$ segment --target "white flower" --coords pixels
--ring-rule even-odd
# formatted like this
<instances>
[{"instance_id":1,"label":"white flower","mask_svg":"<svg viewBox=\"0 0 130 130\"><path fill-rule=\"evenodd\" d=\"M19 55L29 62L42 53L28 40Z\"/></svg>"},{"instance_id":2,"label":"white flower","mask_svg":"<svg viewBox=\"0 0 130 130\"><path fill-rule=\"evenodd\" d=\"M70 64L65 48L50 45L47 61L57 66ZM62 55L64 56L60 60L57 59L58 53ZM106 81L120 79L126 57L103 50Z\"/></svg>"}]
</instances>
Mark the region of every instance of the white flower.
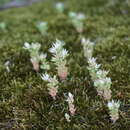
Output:
<instances>
[{"instance_id":1,"label":"white flower","mask_svg":"<svg viewBox=\"0 0 130 130\"><path fill-rule=\"evenodd\" d=\"M32 43L31 46L31 48L35 50L36 49L40 49L41 45L42 44L36 43Z\"/></svg>"},{"instance_id":2,"label":"white flower","mask_svg":"<svg viewBox=\"0 0 130 130\"><path fill-rule=\"evenodd\" d=\"M65 49L64 48L61 52L61 56L64 58L68 55L68 51Z\"/></svg>"},{"instance_id":3,"label":"white flower","mask_svg":"<svg viewBox=\"0 0 130 130\"><path fill-rule=\"evenodd\" d=\"M30 49L30 44L27 42L24 43L24 48L26 49Z\"/></svg>"},{"instance_id":4,"label":"white flower","mask_svg":"<svg viewBox=\"0 0 130 130\"><path fill-rule=\"evenodd\" d=\"M89 58L88 61L88 62L92 64L96 64L96 58L92 57L93 58Z\"/></svg>"},{"instance_id":5,"label":"white flower","mask_svg":"<svg viewBox=\"0 0 130 130\"><path fill-rule=\"evenodd\" d=\"M39 22L39 27L46 27L47 26L47 22Z\"/></svg>"},{"instance_id":6,"label":"white flower","mask_svg":"<svg viewBox=\"0 0 130 130\"><path fill-rule=\"evenodd\" d=\"M39 62L37 58L38 57L34 57L30 58L30 61L33 63L38 63Z\"/></svg>"},{"instance_id":7,"label":"white flower","mask_svg":"<svg viewBox=\"0 0 130 130\"><path fill-rule=\"evenodd\" d=\"M55 101L58 90L58 87L50 87L49 89L48 87L49 93Z\"/></svg>"},{"instance_id":8,"label":"white flower","mask_svg":"<svg viewBox=\"0 0 130 130\"><path fill-rule=\"evenodd\" d=\"M113 106L113 103L112 102L108 102L108 106L110 110ZM112 101L113 101L113 100L112 99Z\"/></svg>"},{"instance_id":9,"label":"white flower","mask_svg":"<svg viewBox=\"0 0 130 130\"><path fill-rule=\"evenodd\" d=\"M82 13L69 12L69 17L76 20L84 20L85 19L85 15Z\"/></svg>"},{"instance_id":10,"label":"white flower","mask_svg":"<svg viewBox=\"0 0 130 130\"><path fill-rule=\"evenodd\" d=\"M63 47L64 43L64 42L57 39L56 40L55 44L54 42L51 48L48 50L52 53L56 53L58 49L61 49Z\"/></svg>"},{"instance_id":11,"label":"white flower","mask_svg":"<svg viewBox=\"0 0 130 130\"><path fill-rule=\"evenodd\" d=\"M41 53L39 57L40 57L41 60L46 58L47 56L47 54Z\"/></svg>"},{"instance_id":12,"label":"white flower","mask_svg":"<svg viewBox=\"0 0 130 130\"><path fill-rule=\"evenodd\" d=\"M64 42L57 39L56 40L55 44L54 42L51 48L49 50L52 54L53 56L51 60L55 64L57 68L56 67L58 75L60 78L60 79L64 80L62 79L66 79L67 75L68 70L67 72L66 62L67 64L66 60L66 56L68 56L68 51L62 47L66 44Z\"/></svg>"},{"instance_id":13,"label":"white flower","mask_svg":"<svg viewBox=\"0 0 130 130\"><path fill-rule=\"evenodd\" d=\"M109 89L111 85L111 79L106 77L107 78L99 79L95 80L94 83L95 86L101 88L107 89L108 88Z\"/></svg>"},{"instance_id":14,"label":"white flower","mask_svg":"<svg viewBox=\"0 0 130 130\"><path fill-rule=\"evenodd\" d=\"M6 61L4 65L5 65L7 72L10 72L10 67L9 69L10 61Z\"/></svg>"},{"instance_id":15,"label":"white flower","mask_svg":"<svg viewBox=\"0 0 130 130\"><path fill-rule=\"evenodd\" d=\"M57 2L59 3L56 3L56 7L59 7L60 8L64 6L65 5L61 2Z\"/></svg>"},{"instance_id":16,"label":"white flower","mask_svg":"<svg viewBox=\"0 0 130 130\"><path fill-rule=\"evenodd\" d=\"M48 27L48 23L46 22L40 22L36 24L36 26L39 31L40 32L42 33L40 34L44 34L42 35L47 34Z\"/></svg>"},{"instance_id":17,"label":"white flower","mask_svg":"<svg viewBox=\"0 0 130 130\"><path fill-rule=\"evenodd\" d=\"M79 13L78 12L77 17L79 20L84 20L85 19L85 15L83 13Z\"/></svg>"},{"instance_id":18,"label":"white flower","mask_svg":"<svg viewBox=\"0 0 130 130\"><path fill-rule=\"evenodd\" d=\"M90 41L90 39L87 39L83 37L81 40L81 42L83 45L94 46L95 43Z\"/></svg>"},{"instance_id":19,"label":"white flower","mask_svg":"<svg viewBox=\"0 0 130 130\"><path fill-rule=\"evenodd\" d=\"M103 78L104 77L105 78L108 73L108 71L100 70L96 72L96 73L99 78Z\"/></svg>"},{"instance_id":20,"label":"white flower","mask_svg":"<svg viewBox=\"0 0 130 130\"><path fill-rule=\"evenodd\" d=\"M10 63L10 61L6 61L5 64L5 66L8 66Z\"/></svg>"},{"instance_id":21,"label":"white flower","mask_svg":"<svg viewBox=\"0 0 130 130\"><path fill-rule=\"evenodd\" d=\"M68 123L69 122L72 121L70 119L70 115L66 113L65 112L65 117Z\"/></svg>"},{"instance_id":22,"label":"white flower","mask_svg":"<svg viewBox=\"0 0 130 130\"><path fill-rule=\"evenodd\" d=\"M34 43L28 44L30 43L26 42L24 44L24 49L31 49L36 50L40 49L41 45L38 43Z\"/></svg>"},{"instance_id":23,"label":"white flower","mask_svg":"<svg viewBox=\"0 0 130 130\"><path fill-rule=\"evenodd\" d=\"M102 79L97 79L99 80L95 80L94 84L96 85L94 86L100 85L100 86L104 85L104 80Z\"/></svg>"},{"instance_id":24,"label":"white flower","mask_svg":"<svg viewBox=\"0 0 130 130\"><path fill-rule=\"evenodd\" d=\"M92 57L93 50L94 46L95 43L90 41L89 39L84 39L86 38L82 37L81 42L83 46L84 56L88 59Z\"/></svg>"},{"instance_id":25,"label":"white flower","mask_svg":"<svg viewBox=\"0 0 130 130\"><path fill-rule=\"evenodd\" d=\"M73 95L69 92L68 94L69 98L73 99Z\"/></svg>"},{"instance_id":26,"label":"white flower","mask_svg":"<svg viewBox=\"0 0 130 130\"><path fill-rule=\"evenodd\" d=\"M85 37L82 37L81 42L82 44L86 43L86 41Z\"/></svg>"},{"instance_id":27,"label":"white flower","mask_svg":"<svg viewBox=\"0 0 130 130\"><path fill-rule=\"evenodd\" d=\"M59 47L59 44L55 43L53 45L49 50L51 53L56 53L56 51Z\"/></svg>"},{"instance_id":28,"label":"white flower","mask_svg":"<svg viewBox=\"0 0 130 130\"><path fill-rule=\"evenodd\" d=\"M115 102L114 100L110 101L108 103L108 107L110 110L114 109L112 110L117 109L120 107L120 102L119 101Z\"/></svg>"},{"instance_id":29,"label":"white flower","mask_svg":"<svg viewBox=\"0 0 130 130\"><path fill-rule=\"evenodd\" d=\"M76 109L74 103L73 105L74 101L74 97L69 91L67 100L69 107L69 111L72 116L75 114Z\"/></svg>"},{"instance_id":30,"label":"white flower","mask_svg":"<svg viewBox=\"0 0 130 130\"><path fill-rule=\"evenodd\" d=\"M98 69L101 65L96 63L96 58L90 58L89 57L88 62L90 65L91 66L95 67L95 69Z\"/></svg>"},{"instance_id":31,"label":"white flower","mask_svg":"<svg viewBox=\"0 0 130 130\"><path fill-rule=\"evenodd\" d=\"M56 8L58 12L63 12L64 10L64 4L62 2L58 2L57 4L56 2Z\"/></svg>"},{"instance_id":32,"label":"white flower","mask_svg":"<svg viewBox=\"0 0 130 130\"><path fill-rule=\"evenodd\" d=\"M42 74L41 78L46 81L50 81L50 76L46 73L44 74Z\"/></svg>"},{"instance_id":33,"label":"white flower","mask_svg":"<svg viewBox=\"0 0 130 130\"><path fill-rule=\"evenodd\" d=\"M117 101L111 100L113 101L109 101L107 105L109 110L109 113L111 117L111 119L113 122L114 124L115 122L115 121L119 119L119 111L120 103L121 102Z\"/></svg>"},{"instance_id":34,"label":"white flower","mask_svg":"<svg viewBox=\"0 0 130 130\"><path fill-rule=\"evenodd\" d=\"M76 17L76 13L74 12L69 12L69 17L71 18L75 18Z\"/></svg>"},{"instance_id":35,"label":"white flower","mask_svg":"<svg viewBox=\"0 0 130 130\"><path fill-rule=\"evenodd\" d=\"M111 78L106 77L104 80L105 80L106 84L111 84Z\"/></svg>"},{"instance_id":36,"label":"white flower","mask_svg":"<svg viewBox=\"0 0 130 130\"><path fill-rule=\"evenodd\" d=\"M72 97L74 97L69 91L67 101L69 103L73 103L74 102L74 98Z\"/></svg>"}]
</instances>

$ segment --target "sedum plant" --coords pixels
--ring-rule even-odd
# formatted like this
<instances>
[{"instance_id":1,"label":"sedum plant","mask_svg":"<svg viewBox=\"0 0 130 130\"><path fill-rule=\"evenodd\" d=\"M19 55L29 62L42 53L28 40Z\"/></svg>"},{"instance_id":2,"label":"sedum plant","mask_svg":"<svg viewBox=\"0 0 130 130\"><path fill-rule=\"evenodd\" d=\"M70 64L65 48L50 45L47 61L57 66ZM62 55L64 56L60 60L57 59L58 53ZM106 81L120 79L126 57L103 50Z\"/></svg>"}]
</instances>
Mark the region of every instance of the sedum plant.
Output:
<instances>
[{"instance_id":1,"label":"sedum plant","mask_svg":"<svg viewBox=\"0 0 130 130\"><path fill-rule=\"evenodd\" d=\"M40 22L36 24L36 26L39 31L42 35L46 35L47 33L48 27L48 23L46 22Z\"/></svg>"},{"instance_id":2,"label":"sedum plant","mask_svg":"<svg viewBox=\"0 0 130 130\"><path fill-rule=\"evenodd\" d=\"M69 91L68 95L67 100L69 107L69 111L72 116L75 115L76 107L75 109L74 101L74 97Z\"/></svg>"},{"instance_id":3,"label":"sedum plant","mask_svg":"<svg viewBox=\"0 0 130 130\"><path fill-rule=\"evenodd\" d=\"M96 58L92 57L93 49L94 45L95 44L89 41L91 40L87 40L84 38L82 38L81 42L83 46L84 54L85 57L87 58L89 66L88 67L89 72L94 83L94 87L95 86L98 93L98 95L102 96L104 99L108 101L108 106L111 118L111 119L114 123L119 117L119 113L118 113L120 105L119 100L118 102L110 101L111 97L111 92L112 94L110 87L111 89L111 83L112 85L111 78L107 77L108 72L100 69L100 67L101 65L96 63Z\"/></svg>"},{"instance_id":4,"label":"sedum plant","mask_svg":"<svg viewBox=\"0 0 130 130\"><path fill-rule=\"evenodd\" d=\"M102 97L106 100L110 100L111 98L111 92L112 94L110 87L111 89L111 83L112 85L111 79L108 77L107 76L108 72L103 70L98 70L96 74L97 75L97 79L94 81L94 85L97 89L98 94L102 96L104 96Z\"/></svg>"},{"instance_id":5,"label":"sedum plant","mask_svg":"<svg viewBox=\"0 0 130 130\"><path fill-rule=\"evenodd\" d=\"M110 100L111 98L111 89L110 89L112 82L111 84L111 79L106 77L107 78L104 78L98 79L94 81L94 86L96 87L98 94L98 95L103 96L104 99L106 100Z\"/></svg>"},{"instance_id":6,"label":"sedum plant","mask_svg":"<svg viewBox=\"0 0 130 130\"><path fill-rule=\"evenodd\" d=\"M111 89L111 83L112 85L111 79L107 77L108 72L103 70L101 70L99 69L101 65L96 63L96 59L94 58L89 58L88 61L89 66L88 69L92 79L94 83L94 87L95 86L98 93L98 95L102 96L105 100L110 100L111 98L111 91L110 87Z\"/></svg>"},{"instance_id":7,"label":"sedum plant","mask_svg":"<svg viewBox=\"0 0 130 130\"><path fill-rule=\"evenodd\" d=\"M52 60L56 66L57 71L58 75L59 76L61 80L65 80L67 77L68 73L68 69L66 65L67 63L66 58L68 55L68 51L62 47L66 44L64 42L57 39L56 40L55 44L54 42L51 48L48 50L52 53L53 57Z\"/></svg>"},{"instance_id":8,"label":"sedum plant","mask_svg":"<svg viewBox=\"0 0 130 130\"><path fill-rule=\"evenodd\" d=\"M41 53L39 57L40 59L40 64L41 62L40 67L40 68L44 70L49 70L50 68L50 66L46 59L47 55L48 54Z\"/></svg>"},{"instance_id":9,"label":"sedum plant","mask_svg":"<svg viewBox=\"0 0 130 130\"><path fill-rule=\"evenodd\" d=\"M119 112L120 102L118 100L117 102L113 100L111 101L109 101L108 104L109 114L110 112L111 119L113 122L114 124L116 121L117 119L118 121L119 117Z\"/></svg>"},{"instance_id":10,"label":"sedum plant","mask_svg":"<svg viewBox=\"0 0 130 130\"><path fill-rule=\"evenodd\" d=\"M72 121L70 119L70 115L67 113L65 113L65 118L67 122L68 122Z\"/></svg>"},{"instance_id":11,"label":"sedum plant","mask_svg":"<svg viewBox=\"0 0 130 130\"><path fill-rule=\"evenodd\" d=\"M94 42L92 42L88 39L85 39L84 36L81 40L81 41L83 48L84 53L84 57L88 58L86 59L92 58L93 49L94 45Z\"/></svg>"},{"instance_id":12,"label":"sedum plant","mask_svg":"<svg viewBox=\"0 0 130 130\"><path fill-rule=\"evenodd\" d=\"M47 84L49 93L54 100L56 99L56 97L58 90L58 83L59 83L57 79L56 80L56 76L50 77L50 75L46 73L44 74L42 74L41 78L45 81L47 81L49 83Z\"/></svg>"},{"instance_id":13,"label":"sedum plant","mask_svg":"<svg viewBox=\"0 0 130 130\"><path fill-rule=\"evenodd\" d=\"M24 44L24 49L28 50L30 53L31 60L30 58L30 60L32 64L35 71L38 72L40 67L42 68L40 69L44 69L48 70L50 68L48 62L46 61L46 57L47 55L42 53L40 54L39 55L39 51L41 47L42 46L38 43L32 43L30 44L26 42ZM41 67L40 65L41 62Z\"/></svg>"},{"instance_id":14,"label":"sedum plant","mask_svg":"<svg viewBox=\"0 0 130 130\"><path fill-rule=\"evenodd\" d=\"M93 81L97 79L97 74L96 74L99 69L101 65L96 63L96 58L92 57L93 58L89 58L88 61L89 66L88 67L89 72Z\"/></svg>"},{"instance_id":15,"label":"sedum plant","mask_svg":"<svg viewBox=\"0 0 130 130\"><path fill-rule=\"evenodd\" d=\"M8 73L10 72L10 65L11 65L10 61L6 61L4 65Z\"/></svg>"},{"instance_id":16,"label":"sedum plant","mask_svg":"<svg viewBox=\"0 0 130 130\"><path fill-rule=\"evenodd\" d=\"M39 64L40 60L39 56L39 52L41 45L38 43L32 43L30 44L26 42L24 44L24 49L27 49L30 53L31 60L30 58L32 65L33 63L33 66L34 70L38 72L39 70Z\"/></svg>"},{"instance_id":17,"label":"sedum plant","mask_svg":"<svg viewBox=\"0 0 130 130\"><path fill-rule=\"evenodd\" d=\"M102 65L98 64L97 65L96 58L92 57L92 56L94 45L95 44L88 39L86 39L83 37L81 41L81 42L83 46L84 56L87 58L89 66L88 67L89 72L94 83L94 87L95 86L98 93L98 95L102 96L105 100L110 100L111 98L111 89L110 89L112 82L111 84L111 79L107 77L108 72L103 70L100 70L100 66Z\"/></svg>"},{"instance_id":18,"label":"sedum plant","mask_svg":"<svg viewBox=\"0 0 130 130\"><path fill-rule=\"evenodd\" d=\"M74 27L76 28L77 32L82 33L83 31L83 23L84 25L83 21L85 20L85 15L81 13L69 12L69 18Z\"/></svg>"},{"instance_id":19,"label":"sedum plant","mask_svg":"<svg viewBox=\"0 0 130 130\"><path fill-rule=\"evenodd\" d=\"M60 2L58 2L58 4L57 2L55 6L57 11L57 12L62 13L63 13L64 9L64 3Z\"/></svg>"}]
</instances>

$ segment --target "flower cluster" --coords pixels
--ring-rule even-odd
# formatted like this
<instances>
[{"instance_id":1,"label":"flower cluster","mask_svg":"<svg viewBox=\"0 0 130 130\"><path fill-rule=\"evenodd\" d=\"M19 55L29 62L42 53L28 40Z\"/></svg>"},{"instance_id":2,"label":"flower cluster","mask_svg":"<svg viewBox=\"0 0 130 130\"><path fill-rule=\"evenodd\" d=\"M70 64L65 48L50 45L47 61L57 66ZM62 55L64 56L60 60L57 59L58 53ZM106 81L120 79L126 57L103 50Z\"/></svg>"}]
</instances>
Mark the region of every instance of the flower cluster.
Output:
<instances>
[{"instance_id":1,"label":"flower cluster","mask_svg":"<svg viewBox=\"0 0 130 130\"><path fill-rule=\"evenodd\" d=\"M104 99L106 100L110 100L111 98L111 89L110 89L112 82L111 84L111 79L107 77L103 77L105 78L100 78L94 81L94 86L96 87L98 94L98 95L103 96Z\"/></svg>"},{"instance_id":2,"label":"flower cluster","mask_svg":"<svg viewBox=\"0 0 130 130\"><path fill-rule=\"evenodd\" d=\"M82 43L84 52L84 56L87 58L89 66L88 67L89 72L94 83L94 87L95 86L98 93L98 95L102 96L104 99L108 101L108 106L110 113L111 119L114 123L119 117L119 114L118 113L120 105L119 100L118 102L114 102L113 99L110 103L111 96L111 92L112 93L110 88L112 83L111 80L111 78L107 77L108 72L100 69L101 64L97 64L96 59L97 58L92 57L93 49L94 45L95 44L89 41L91 40L87 40L84 38L83 37L81 41Z\"/></svg>"},{"instance_id":3,"label":"flower cluster","mask_svg":"<svg viewBox=\"0 0 130 130\"><path fill-rule=\"evenodd\" d=\"M84 54L85 57L87 58L89 66L88 67L89 72L93 81L94 81L94 86L96 87L98 94L98 95L102 96L105 100L110 100L111 98L111 89L110 91L111 83L111 79L107 77L108 72L104 71L105 70L100 70L100 66L102 65L98 64L97 65L96 58L92 57L92 56L94 45L95 44L88 39L87 41L85 38L82 38L81 42L83 46Z\"/></svg>"},{"instance_id":4,"label":"flower cluster","mask_svg":"<svg viewBox=\"0 0 130 130\"><path fill-rule=\"evenodd\" d=\"M89 58L88 60L89 68L88 66L89 72L90 74L92 79L94 82L94 86L95 86L98 93L98 95L102 96L105 100L110 100L111 98L111 90L110 88L112 83L110 78L108 77L107 76L108 72L100 69L98 68L102 65L96 63L96 59L94 58Z\"/></svg>"},{"instance_id":5,"label":"flower cluster","mask_svg":"<svg viewBox=\"0 0 130 130\"><path fill-rule=\"evenodd\" d=\"M97 79L97 72L99 69L101 65L96 63L96 58L92 57L93 58L89 58L88 61L89 66L88 67L89 72L93 81Z\"/></svg>"},{"instance_id":6,"label":"flower cluster","mask_svg":"<svg viewBox=\"0 0 130 130\"><path fill-rule=\"evenodd\" d=\"M70 115L67 113L65 113L65 117L68 123L69 122L72 121L70 119Z\"/></svg>"},{"instance_id":7,"label":"flower cluster","mask_svg":"<svg viewBox=\"0 0 130 130\"><path fill-rule=\"evenodd\" d=\"M69 107L69 111L72 116L75 114L76 109L74 103L74 97L69 91L67 100Z\"/></svg>"},{"instance_id":8,"label":"flower cluster","mask_svg":"<svg viewBox=\"0 0 130 130\"><path fill-rule=\"evenodd\" d=\"M84 36L81 40L81 42L83 46L84 56L88 59L92 57L93 50L94 44L94 42L91 42L89 39L85 39Z\"/></svg>"},{"instance_id":9,"label":"flower cluster","mask_svg":"<svg viewBox=\"0 0 130 130\"><path fill-rule=\"evenodd\" d=\"M92 57L94 45L95 43L90 41L90 40L83 37L81 40L81 42L83 46L84 55L85 57L88 61L88 69L98 94L99 95L104 98L104 100L108 101L108 104L107 104L111 118L111 119L114 123L119 117L119 112L120 102L113 101L109 101L111 100L111 87L112 81L111 83L111 78L107 77L108 72L100 69L101 65L96 63L96 58ZM67 77L68 73L67 62L66 57L69 55L67 50L63 48L65 44L64 42L57 39L49 50L49 51L53 56L51 60L56 66L58 76L59 76L61 80L65 80ZM23 47L28 50L30 53L31 61L33 65L34 70L39 71L39 67L44 70L48 70L50 67L47 61L46 60L47 55L43 53L39 53L39 52L41 45L38 43L34 43L30 44L26 42ZM42 80L46 81L47 83L47 88L49 92L49 94L55 101L57 95L59 86L59 82L56 76L55 75L51 77L48 73L45 73L41 75ZM82 33L84 28L84 25L85 15L81 13L69 12L69 19L77 31L78 33ZM68 104L69 114L65 112L65 117L68 122L72 121L70 120L71 116L75 116L76 110L74 103L74 96L69 92L66 100ZM40 33L44 35L47 33L48 27L48 23L46 22L41 22L36 25ZM56 8L59 13L63 13L64 9L64 4L62 3L56 3ZM6 67L6 68L9 72L8 64L7 62Z\"/></svg>"},{"instance_id":10,"label":"flower cluster","mask_svg":"<svg viewBox=\"0 0 130 130\"><path fill-rule=\"evenodd\" d=\"M54 42L52 46L49 50L53 55L52 61L54 62L57 67L58 75L59 76L61 80L65 80L67 78L68 70L66 66L67 60L66 62L66 58L68 55L68 51L62 47L66 44L64 42L57 39L55 43Z\"/></svg>"},{"instance_id":11,"label":"flower cluster","mask_svg":"<svg viewBox=\"0 0 130 130\"><path fill-rule=\"evenodd\" d=\"M111 119L115 124L115 121L119 119L119 112L120 102L118 101L116 102L112 100L113 101L109 101L108 104L108 108L110 113Z\"/></svg>"},{"instance_id":12,"label":"flower cluster","mask_svg":"<svg viewBox=\"0 0 130 130\"><path fill-rule=\"evenodd\" d=\"M56 9L59 13L63 13L64 9L64 4L62 2L58 2L57 4L56 2Z\"/></svg>"},{"instance_id":13,"label":"flower cluster","mask_svg":"<svg viewBox=\"0 0 130 130\"><path fill-rule=\"evenodd\" d=\"M47 34L48 27L48 23L46 22L40 22L36 24L36 26L40 33L43 35Z\"/></svg>"},{"instance_id":14,"label":"flower cluster","mask_svg":"<svg viewBox=\"0 0 130 130\"><path fill-rule=\"evenodd\" d=\"M49 83L47 84L49 93L54 100L56 99L56 97L58 90L58 83L59 83L57 79L56 80L56 76L50 77L50 75L46 73L44 74L42 74L41 78L45 81L47 81Z\"/></svg>"},{"instance_id":15,"label":"flower cluster","mask_svg":"<svg viewBox=\"0 0 130 130\"><path fill-rule=\"evenodd\" d=\"M25 49L27 49L30 53L30 55L31 59L30 59L33 65L34 70L38 72L40 67L43 69L49 70L48 69L50 68L48 62L46 61L46 57L47 55L42 53L40 54L39 55L39 51L41 47L42 46L38 43L34 43L30 44L26 42L25 41L24 48ZM39 65L41 62L41 66Z\"/></svg>"},{"instance_id":16,"label":"flower cluster","mask_svg":"<svg viewBox=\"0 0 130 130\"><path fill-rule=\"evenodd\" d=\"M48 54L41 53L39 59L40 57L40 61L41 65L40 63L40 68L44 70L49 70L50 68L50 66L46 59L47 55Z\"/></svg>"},{"instance_id":17,"label":"flower cluster","mask_svg":"<svg viewBox=\"0 0 130 130\"><path fill-rule=\"evenodd\" d=\"M83 31L83 22L85 19L85 15L81 13L69 12L69 16L70 20L75 28L76 28L77 32L82 33Z\"/></svg>"}]
</instances>

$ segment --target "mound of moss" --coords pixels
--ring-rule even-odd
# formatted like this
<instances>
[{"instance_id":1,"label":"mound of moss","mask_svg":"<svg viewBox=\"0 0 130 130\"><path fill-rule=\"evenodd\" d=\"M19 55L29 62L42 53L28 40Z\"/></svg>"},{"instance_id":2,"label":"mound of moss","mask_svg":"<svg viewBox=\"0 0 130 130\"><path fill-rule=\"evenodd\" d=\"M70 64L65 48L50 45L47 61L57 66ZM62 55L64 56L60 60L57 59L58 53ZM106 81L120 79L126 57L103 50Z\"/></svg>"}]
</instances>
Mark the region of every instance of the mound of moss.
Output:
<instances>
[{"instance_id":1,"label":"mound of moss","mask_svg":"<svg viewBox=\"0 0 130 130\"><path fill-rule=\"evenodd\" d=\"M0 22L5 22L7 26L6 31L0 30L0 129L16 129L20 130L24 129L35 130L90 130L118 129L123 130L121 129L129 130L130 126L130 27L129 29L130 21L130 5L129 1L115 0L64 0L65 8L64 14L59 14L54 7L57 1L47 0L46 1L27 7L7 10L0 13ZM46 84L41 78L38 73L34 71L29 59L30 59L29 53L23 49L24 42L39 42L42 46L41 51L48 53L48 50L56 38L65 41L67 50L68 50L70 54L68 58L69 75L66 81L60 83L58 95L55 101L49 96ZM102 69L109 71L109 76L112 80L112 98L121 101L120 114L120 118L117 122L113 124L110 119L106 103L99 97L91 81L87 67L87 62L83 54L83 49L80 40L80 36L68 19L68 11L83 12L87 17L84 24L84 29L83 36L90 39L96 43L94 50L94 57L97 57L97 61L101 64ZM68 111L68 107L64 95L69 92L74 94L76 110L76 115L72 117L71 121L69 124L63 115ZM40 21L47 21L49 25L48 34L44 36L40 34L35 25ZM10 72L7 72L5 64L9 60L9 64ZM55 69L50 72L55 75L56 73ZM49 55L47 60L51 60L51 55ZM44 70L39 73L44 73Z\"/></svg>"}]
</instances>

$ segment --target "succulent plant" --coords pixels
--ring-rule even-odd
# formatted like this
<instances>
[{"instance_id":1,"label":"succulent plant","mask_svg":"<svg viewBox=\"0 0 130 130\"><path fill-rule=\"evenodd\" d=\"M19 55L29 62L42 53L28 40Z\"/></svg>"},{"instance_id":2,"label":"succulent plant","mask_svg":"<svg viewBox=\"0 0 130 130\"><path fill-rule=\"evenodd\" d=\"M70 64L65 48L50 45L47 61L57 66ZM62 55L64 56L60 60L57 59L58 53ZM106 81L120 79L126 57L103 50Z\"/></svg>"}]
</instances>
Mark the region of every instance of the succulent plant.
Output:
<instances>
[{"instance_id":1,"label":"succulent plant","mask_svg":"<svg viewBox=\"0 0 130 130\"><path fill-rule=\"evenodd\" d=\"M65 80L67 77L68 73L68 69L66 65L67 63L66 58L68 55L68 51L62 47L66 44L64 42L57 39L55 43L54 42L52 46L49 50L52 54L53 55L52 60L56 66L58 75L59 76L61 80Z\"/></svg>"},{"instance_id":2,"label":"succulent plant","mask_svg":"<svg viewBox=\"0 0 130 130\"><path fill-rule=\"evenodd\" d=\"M120 102L119 101L115 101L113 100L108 102L108 107L111 118L111 119L113 122L113 123L117 122L115 121L119 119L119 112Z\"/></svg>"}]
</instances>

